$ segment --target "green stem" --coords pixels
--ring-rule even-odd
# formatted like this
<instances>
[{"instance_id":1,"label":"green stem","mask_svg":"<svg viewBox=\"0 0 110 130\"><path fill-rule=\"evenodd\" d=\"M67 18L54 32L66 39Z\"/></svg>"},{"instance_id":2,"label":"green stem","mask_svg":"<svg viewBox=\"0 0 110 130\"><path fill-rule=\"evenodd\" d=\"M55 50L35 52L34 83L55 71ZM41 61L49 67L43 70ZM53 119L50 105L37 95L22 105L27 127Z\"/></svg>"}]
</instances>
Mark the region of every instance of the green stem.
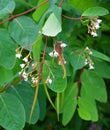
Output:
<instances>
[{"instance_id":1,"label":"green stem","mask_svg":"<svg viewBox=\"0 0 110 130\"><path fill-rule=\"evenodd\" d=\"M56 108L49 94L46 84L44 84L44 88L48 99L53 108L56 110Z\"/></svg>"},{"instance_id":2,"label":"green stem","mask_svg":"<svg viewBox=\"0 0 110 130\"><path fill-rule=\"evenodd\" d=\"M38 93L38 86L37 84L34 96L34 100L33 101L31 110L30 115L29 123L30 123L32 118L34 109L36 104Z\"/></svg>"},{"instance_id":3,"label":"green stem","mask_svg":"<svg viewBox=\"0 0 110 130\"><path fill-rule=\"evenodd\" d=\"M56 98L57 102L56 104L57 108L57 116L59 122L59 116L60 110L59 112L60 108L59 104L60 102L60 93L57 93L57 100Z\"/></svg>"}]
</instances>

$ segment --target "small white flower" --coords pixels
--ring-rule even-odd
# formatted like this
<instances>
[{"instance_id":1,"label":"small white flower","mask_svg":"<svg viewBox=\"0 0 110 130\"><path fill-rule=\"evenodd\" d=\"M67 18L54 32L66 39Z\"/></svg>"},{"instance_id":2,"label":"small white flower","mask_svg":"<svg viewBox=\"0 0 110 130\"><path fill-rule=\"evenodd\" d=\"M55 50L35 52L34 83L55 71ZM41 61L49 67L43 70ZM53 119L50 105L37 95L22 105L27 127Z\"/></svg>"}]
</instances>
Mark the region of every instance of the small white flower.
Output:
<instances>
[{"instance_id":1,"label":"small white flower","mask_svg":"<svg viewBox=\"0 0 110 130\"><path fill-rule=\"evenodd\" d=\"M96 22L100 24L102 21L101 19L97 19Z\"/></svg>"},{"instance_id":2,"label":"small white flower","mask_svg":"<svg viewBox=\"0 0 110 130\"><path fill-rule=\"evenodd\" d=\"M48 83L51 84L52 84L52 79L48 79Z\"/></svg>"},{"instance_id":3,"label":"small white flower","mask_svg":"<svg viewBox=\"0 0 110 130\"><path fill-rule=\"evenodd\" d=\"M24 77L24 81L28 81L28 77L26 77L25 79Z\"/></svg>"},{"instance_id":4,"label":"small white flower","mask_svg":"<svg viewBox=\"0 0 110 130\"><path fill-rule=\"evenodd\" d=\"M85 63L86 66L88 64L88 60L86 58Z\"/></svg>"},{"instance_id":5,"label":"small white flower","mask_svg":"<svg viewBox=\"0 0 110 130\"><path fill-rule=\"evenodd\" d=\"M20 75L21 75L22 72L17 73Z\"/></svg>"},{"instance_id":6,"label":"small white flower","mask_svg":"<svg viewBox=\"0 0 110 130\"><path fill-rule=\"evenodd\" d=\"M16 57L20 59L22 55L19 53L18 54L17 52Z\"/></svg>"},{"instance_id":7,"label":"small white flower","mask_svg":"<svg viewBox=\"0 0 110 130\"><path fill-rule=\"evenodd\" d=\"M91 34L93 37L97 37L99 35L97 33L92 31Z\"/></svg>"},{"instance_id":8,"label":"small white flower","mask_svg":"<svg viewBox=\"0 0 110 130\"><path fill-rule=\"evenodd\" d=\"M52 51L51 53L50 51L49 56L54 57L54 53Z\"/></svg>"},{"instance_id":9,"label":"small white flower","mask_svg":"<svg viewBox=\"0 0 110 130\"><path fill-rule=\"evenodd\" d=\"M99 23L95 23L94 27L97 29L99 29L100 28Z\"/></svg>"},{"instance_id":10,"label":"small white flower","mask_svg":"<svg viewBox=\"0 0 110 130\"><path fill-rule=\"evenodd\" d=\"M58 52L55 51L54 53L54 57L58 57L59 56Z\"/></svg>"},{"instance_id":11,"label":"small white flower","mask_svg":"<svg viewBox=\"0 0 110 130\"><path fill-rule=\"evenodd\" d=\"M32 82L33 84L37 84L38 83L38 79L34 77L32 77Z\"/></svg>"},{"instance_id":12,"label":"small white flower","mask_svg":"<svg viewBox=\"0 0 110 130\"><path fill-rule=\"evenodd\" d=\"M23 68L25 67L25 64L20 64L20 67Z\"/></svg>"},{"instance_id":13,"label":"small white flower","mask_svg":"<svg viewBox=\"0 0 110 130\"><path fill-rule=\"evenodd\" d=\"M89 68L90 70L95 68L94 67L93 65L89 65Z\"/></svg>"},{"instance_id":14,"label":"small white flower","mask_svg":"<svg viewBox=\"0 0 110 130\"><path fill-rule=\"evenodd\" d=\"M24 62L28 62L28 58L26 56L23 60Z\"/></svg>"},{"instance_id":15,"label":"small white flower","mask_svg":"<svg viewBox=\"0 0 110 130\"><path fill-rule=\"evenodd\" d=\"M88 50L86 51L90 50L89 47L86 47L85 50Z\"/></svg>"},{"instance_id":16,"label":"small white flower","mask_svg":"<svg viewBox=\"0 0 110 130\"><path fill-rule=\"evenodd\" d=\"M90 55L94 54L93 53L90 49L89 54Z\"/></svg>"},{"instance_id":17,"label":"small white flower","mask_svg":"<svg viewBox=\"0 0 110 130\"><path fill-rule=\"evenodd\" d=\"M63 44L59 45L63 48L67 46L65 43L61 43Z\"/></svg>"},{"instance_id":18,"label":"small white flower","mask_svg":"<svg viewBox=\"0 0 110 130\"><path fill-rule=\"evenodd\" d=\"M23 71L22 76L24 80L24 81L28 81L28 75L25 71L24 73Z\"/></svg>"}]
</instances>

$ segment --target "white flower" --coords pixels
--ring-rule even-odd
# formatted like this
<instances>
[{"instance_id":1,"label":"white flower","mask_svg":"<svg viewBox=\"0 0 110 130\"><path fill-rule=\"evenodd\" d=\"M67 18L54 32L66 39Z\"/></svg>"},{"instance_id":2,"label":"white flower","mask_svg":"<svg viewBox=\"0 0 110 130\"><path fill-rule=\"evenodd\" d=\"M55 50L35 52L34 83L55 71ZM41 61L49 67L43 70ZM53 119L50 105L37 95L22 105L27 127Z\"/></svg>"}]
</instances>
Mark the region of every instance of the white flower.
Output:
<instances>
[{"instance_id":1,"label":"white flower","mask_svg":"<svg viewBox=\"0 0 110 130\"><path fill-rule=\"evenodd\" d=\"M38 83L38 79L34 77L32 77L32 82L33 84L37 84Z\"/></svg>"},{"instance_id":2,"label":"white flower","mask_svg":"<svg viewBox=\"0 0 110 130\"><path fill-rule=\"evenodd\" d=\"M67 46L65 43L61 43L63 44L59 45L63 48Z\"/></svg>"},{"instance_id":3,"label":"white flower","mask_svg":"<svg viewBox=\"0 0 110 130\"><path fill-rule=\"evenodd\" d=\"M90 49L89 54L90 55L94 54L93 53Z\"/></svg>"},{"instance_id":4,"label":"white flower","mask_svg":"<svg viewBox=\"0 0 110 130\"><path fill-rule=\"evenodd\" d=\"M57 53L59 52L53 51L48 54L52 57L58 57L59 54Z\"/></svg>"},{"instance_id":5,"label":"white flower","mask_svg":"<svg viewBox=\"0 0 110 130\"><path fill-rule=\"evenodd\" d=\"M20 75L21 75L22 72L17 73Z\"/></svg>"},{"instance_id":6,"label":"white flower","mask_svg":"<svg viewBox=\"0 0 110 130\"><path fill-rule=\"evenodd\" d=\"M51 52L48 54L52 57L54 57L54 53L52 52Z\"/></svg>"},{"instance_id":7,"label":"white flower","mask_svg":"<svg viewBox=\"0 0 110 130\"><path fill-rule=\"evenodd\" d=\"M89 69L94 69L94 66L93 65L89 65Z\"/></svg>"},{"instance_id":8,"label":"white flower","mask_svg":"<svg viewBox=\"0 0 110 130\"><path fill-rule=\"evenodd\" d=\"M97 33L92 31L91 34L93 37L97 37L99 35Z\"/></svg>"},{"instance_id":9,"label":"white flower","mask_svg":"<svg viewBox=\"0 0 110 130\"><path fill-rule=\"evenodd\" d=\"M22 76L24 80L24 81L28 81L28 75L25 71L24 73L23 71Z\"/></svg>"},{"instance_id":10,"label":"white flower","mask_svg":"<svg viewBox=\"0 0 110 130\"><path fill-rule=\"evenodd\" d=\"M102 21L101 19L97 19L96 21L99 25Z\"/></svg>"},{"instance_id":11,"label":"white flower","mask_svg":"<svg viewBox=\"0 0 110 130\"><path fill-rule=\"evenodd\" d=\"M18 54L17 52L16 57L20 59L22 55L19 53Z\"/></svg>"},{"instance_id":12,"label":"white flower","mask_svg":"<svg viewBox=\"0 0 110 130\"><path fill-rule=\"evenodd\" d=\"M94 26L97 30L98 29L100 28L99 23L95 23Z\"/></svg>"},{"instance_id":13,"label":"white flower","mask_svg":"<svg viewBox=\"0 0 110 130\"><path fill-rule=\"evenodd\" d=\"M52 84L52 79L48 79L48 83L51 84Z\"/></svg>"},{"instance_id":14,"label":"white flower","mask_svg":"<svg viewBox=\"0 0 110 130\"><path fill-rule=\"evenodd\" d=\"M59 53L58 55L58 52L55 51L54 53L54 57L58 57Z\"/></svg>"},{"instance_id":15,"label":"white flower","mask_svg":"<svg viewBox=\"0 0 110 130\"><path fill-rule=\"evenodd\" d=\"M28 58L26 56L23 60L24 62L28 62Z\"/></svg>"},{"instance_id":16,"label":"white flower","mask_svg":"<svg viewBox=\"0 0 110 130\"><path fill-rule=\"evenodd\" d=\"M86 47L85 50L90 50L89 47Z\"/></svg>"},{"instance_id":17,"label":"white flower","mask_svg":"<svg viewBox=\"0 0 110 130\"><path fill-rule=\"evenodd\" d=\"M86 66L88 64L88 60L86 58L85 63Z\"/></svg>"},{"instance_id":18,"label":"white flower","mask_svg":"<svg viewBox=\"0 0 110 130\"><path fill-rule=\"evenodd\" d=\"M20 64L20 67L23 68L25 67L25 64Z\"/></svg>"}]
</instances>

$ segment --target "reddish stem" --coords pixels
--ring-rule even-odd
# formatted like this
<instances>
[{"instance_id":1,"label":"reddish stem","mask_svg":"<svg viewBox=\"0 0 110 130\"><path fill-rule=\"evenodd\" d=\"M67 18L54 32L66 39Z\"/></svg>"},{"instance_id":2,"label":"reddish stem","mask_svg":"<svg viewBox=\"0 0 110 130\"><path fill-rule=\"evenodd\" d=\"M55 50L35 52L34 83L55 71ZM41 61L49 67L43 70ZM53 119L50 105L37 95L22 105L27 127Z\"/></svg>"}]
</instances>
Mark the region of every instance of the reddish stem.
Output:
<instances>
[{"instance_id":1,"label":"reddish stem","mask_svg":"<svg viewBox=\"0 0 110 130\"><path fill-rule=\"evenodd\" d=\"M70 20L82 20L82 16L78 18L75 18L67 16L63 14L62 15L63 17Z\"/></svg>"},{"instance_id":2,"label":"reddish stem","mask_svg":"<svg viewBox=\"0 0 110 130\"><path fill-rule=\"evenodd\" d=\"M2 24L9 21L10 20L15 19L15 18L29 13L40 7L49 1L50 0L45 0L45 1L34 7L24 12L14 15L13 15L10 17L0 22L0 24Z\"/></svg>"}]
</instances>

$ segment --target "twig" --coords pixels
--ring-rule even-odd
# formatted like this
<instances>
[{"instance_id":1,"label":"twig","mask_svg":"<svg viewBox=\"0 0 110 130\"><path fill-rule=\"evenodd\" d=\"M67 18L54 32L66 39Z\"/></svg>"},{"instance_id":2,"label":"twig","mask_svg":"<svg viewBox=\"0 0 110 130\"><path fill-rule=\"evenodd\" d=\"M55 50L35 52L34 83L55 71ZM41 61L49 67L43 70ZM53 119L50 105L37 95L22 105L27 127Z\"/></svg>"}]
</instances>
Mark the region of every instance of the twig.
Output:
<instances>
[{"instance_id":1,"label":"twig","mask_svg":"<svg viewBox=\"0 0 110 130\"><path fill-rule=\"evenodd\" d=\"M13 15L10 17L0 22L0 25L4 23L9 21L10 20L15 19L15 18L29 13L40 7L49 1L50 0L45 0L45 1L34 7L24 12L14 15Z\"/></svg>"},{"instance_id":2,"label":"twig","mask_svg":"<svg viewBox=\"0 0 110 130\"><path fill-rule=\"evenodd\" d=\"M46 44L45 45L43 54L42 59L40 66L38 77L38 83L36 84L36 88L33 101L30 113L30 117L29 122L30 123L32 118L35 107L37 99L38 93L39 84L41 79L42 74L43 66L45 59L46 50L47 46L47 36L46 39Z\"/></svg>"},{"instance_id":3,"label":"twig","mask_svg":"<svg viewBox=\"0 0 110 130\"><path fill-rule=\"evenodd\" d=\"M82 16L78 18L75 18L67 16L63 14L62 15L63 17L70 20L82 20Z\"/></svg>"},{"instance_id":4,"label":"twig","mask_svg":"<svg viewBox=\"0 0 110 130\"><path fill-rule=\"evenodd\" d=\"M65 0L61 0L58 6L59 7L61 7L64 1Z\"/></svg>"}]
</instances>

